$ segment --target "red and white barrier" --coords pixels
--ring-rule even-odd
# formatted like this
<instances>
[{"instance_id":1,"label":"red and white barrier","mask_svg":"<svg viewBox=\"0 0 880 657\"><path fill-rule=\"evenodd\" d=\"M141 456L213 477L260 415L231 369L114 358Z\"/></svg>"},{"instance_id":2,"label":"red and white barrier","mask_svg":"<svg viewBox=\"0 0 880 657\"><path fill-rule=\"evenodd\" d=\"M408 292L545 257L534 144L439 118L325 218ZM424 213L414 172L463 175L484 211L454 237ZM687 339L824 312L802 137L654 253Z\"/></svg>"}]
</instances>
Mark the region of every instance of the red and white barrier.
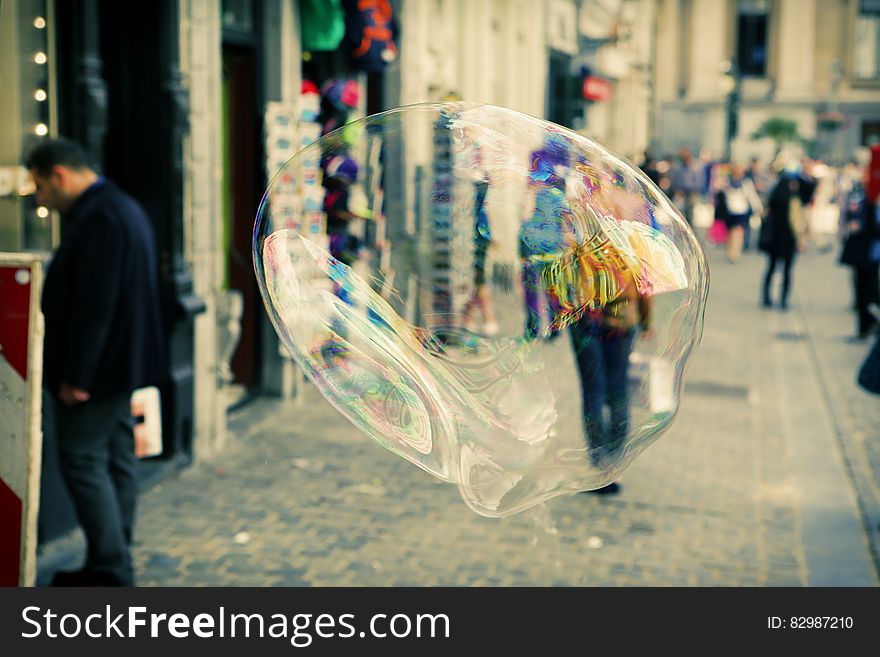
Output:
<instances>
[{"instance_id":1,"label":"red and white barrier","mask_svg":"<svg viewBox=\"0 0 880 657\"><path fill-rule=\"evenodd\" d=\"M41 428L41 398L43 319L39 306L42 277L41 256L34 254L0 254L0 586L33 586L36 573L37 517L39 502L42 435Z\"/></svg>"}]
</instances>

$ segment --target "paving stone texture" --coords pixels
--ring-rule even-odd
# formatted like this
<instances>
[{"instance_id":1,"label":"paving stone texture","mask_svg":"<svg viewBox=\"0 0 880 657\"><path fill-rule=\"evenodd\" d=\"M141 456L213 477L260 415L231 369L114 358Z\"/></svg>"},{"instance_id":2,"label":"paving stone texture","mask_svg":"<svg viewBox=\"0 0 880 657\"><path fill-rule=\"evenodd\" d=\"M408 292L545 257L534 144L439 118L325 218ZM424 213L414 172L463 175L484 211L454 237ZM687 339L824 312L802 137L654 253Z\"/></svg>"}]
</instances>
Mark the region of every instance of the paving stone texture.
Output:
<instances>
[{"instance_id":1,"label":"paving stone texture","mask_svg":"<svg viewBox=\"0 0 880 657\"><path fill-rule=\"evenodd\" d=\"M568 494L506 519L489 519L467 509L455 486L436 479L362 435L309 385L296 401L261 398L231 415L232 440L224 453L169 476L141 495L134 552L140 586L877 586L880 537L880 399L857 388L854 375L870 344L845 341L855 331L850 271L835 264L835 253L806 252L795 265L793 298L788 311L760 309L758 303L764 256L750 251L736 264L728 263L719 249L710 248L711 285L703 340L689 366L680 412L671 429L636 459L623 475L621 492L614 496ZM573 365L558 374L575 385Z\"/></svg>"}]
</instances>

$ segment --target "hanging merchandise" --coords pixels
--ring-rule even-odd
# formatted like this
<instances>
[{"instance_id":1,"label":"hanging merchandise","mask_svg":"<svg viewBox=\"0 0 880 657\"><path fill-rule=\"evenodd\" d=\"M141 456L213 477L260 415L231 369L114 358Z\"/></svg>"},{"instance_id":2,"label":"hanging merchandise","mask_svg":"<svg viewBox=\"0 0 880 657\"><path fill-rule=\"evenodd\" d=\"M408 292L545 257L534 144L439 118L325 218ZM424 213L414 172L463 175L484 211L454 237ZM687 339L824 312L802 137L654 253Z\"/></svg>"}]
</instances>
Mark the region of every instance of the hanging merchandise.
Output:
<instances>
[{"instance_id":1,"label":"hanging merchandise","mask_svg":"<svg viewBox=\"0 0 880 657\"><path fill-rule=\"evenodd\" d=\"M398 54L395 42L398 31L397 24L392 14L392 10L388 0L342 0L342 5L345 12L345 38L351 47L354 64L357 68L369 73L380 73L388 63L395 60Z\"/></svg>"},{"instance_id":2,"label":"hanging merchandise","mask_svg":"<svg viewBox=\"0 0 880 657\"><path fill-rule=\"evenodd\" d=\"M332 79L326 82L321 89L322 97L335 108L346 111L356 108L360 95L360 91L358 83L353 80Z\"/></svg>"},{"instance_id":3,"label":"hanging merchandise","mask_svg":"<svg viewBox=\"0 0 880 657\"><path fill-rule=\"evenodd\" d=\"M325 218L323 210L325 190L322 184L322 173L318 154L309 153L302 156L301 179L298 186L298 196L301 204L302 224L298 229L311 240L322 246L326 246ZM301 151L320 137L321 133L320 124L310 119L314 116L314 93L305 93L300 99L300 112L297 128L298 141L296 150Z\"/></svg>"},{"instance_id":4,"label":"hanging merchandise","mask_svg":"<svg viewBox=\"0 0 880 657\"><path fill-rule=\"evenodd\" d=\"M345 34L345 15L339 0L300 0L300 16L302 47L303 51L333 51L338 48Z\"/></svg>"},{"instance_id":5,"label":"hanging merchandise","mask_svg":"<svg viewBox=\"0 0 880 657\"><path fill-rule=\"evenodd\" d=\"M360 97L360 87L355 80L331 79L324 83L321 89L320 113L317 120L322 126L322 136L346 124L350 112L356 108Z\"/></svg>"},{"instance_id":6,"label":"hanging merchandise","mask_svg":"<svg viewBox=\"0 0 880 657\"><path fill-rule=\"evenodd\" d=\"M267 102L264 116L264 139L265 165L270 177L281 171L278 184L268 198L275 219L279 226L294 229L298 227L300 214L298 192L295 179L291 174L282 171L286 163L299 150L297 129L296 108L293 104L278 102Z\"/></svg>"},{"instance_id":7,"label":"hanging merchandise","mask_svg":"<svg viewBox=\"0 0 880 657\"><path fill-rule=\"evenodd\" d=\"M300 104L300 112L299 121L312 122L318 122L318 118L320 113L320 94L317 86L310 80L303 80L301 85Z\"/></svg>"}]
</instances>

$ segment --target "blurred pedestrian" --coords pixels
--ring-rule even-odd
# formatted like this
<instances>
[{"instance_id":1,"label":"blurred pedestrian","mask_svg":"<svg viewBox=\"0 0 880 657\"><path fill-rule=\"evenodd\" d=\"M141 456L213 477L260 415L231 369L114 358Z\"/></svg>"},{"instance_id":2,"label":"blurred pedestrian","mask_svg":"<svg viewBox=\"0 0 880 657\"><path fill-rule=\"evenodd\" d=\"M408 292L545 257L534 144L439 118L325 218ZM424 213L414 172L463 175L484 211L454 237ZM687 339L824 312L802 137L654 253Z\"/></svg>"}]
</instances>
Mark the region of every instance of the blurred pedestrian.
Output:
<instances>
[{"instance_id":1,"label":"blurred pedestrian","mask_svg":"<svg viewBox=\"0 0 880 657\"><path fill-rule=\"evenodd\" d=\"M731 167L730 176L716 195L716 216L723 218L728 228L727 245L727 257L730 262L736 262L740 259L743 249L745 233L753 214L763 214L763 206L751 180L746 177L746 169L741 163L733 163Z\"/></svg>"},{"instance_id":2,"label":"blurred pedestrian","mask_svg":"<svg viewBox=\"0 0 880 657\"><path fill-rule=\"evenodd\" d=\"M694 209L701 199L701 195L705 185L705 172L703 164L695 160L689 148L685 147L679 151L679 162L672 170L670 174L670 189L673 201L682 213L689 225L693 225L693 215Z\"/></svg>"},{"instance_id":3,"label":"blurred pedestrian","mask_svg":"<svg viewBox=\"0 0 880 657\"><path fill-rule=\"evenodd\" d=\"M837 235L840 217L837 202L837 188L838 176L836 171L822 160L813 160L810 164L809 172L816 184L816 189L809 210L809 220L811 241L819 253L827 253L833 249L833 243Z\"/></svg>"},{"instance_id":4,"label":"blurred pedestrian","mask_svg":"<svg viewBox=\"0 0 880 657\"><path fill-rule=\"evenodd\" d=\"M864 194L864 170L857 160L853 159L846 162L838 177L837 192L837 202L839 217L837 232L840 243L844 244L848 234L847 219L848 214L857 210L857 206ZM851 305L852 310L856 311L857 305L855 295L855 282L853 281L852 289L853 293Z\"/></svg>"},{"instance_id":5,"label":"blurred pedestrian","mask_svg":"<svg viewBox=\"0 0 880 657\"><path fill-rule=\"evenodd\" d=\"M864 390L873 394L880 395L880 335L879 333L873 345L868 354L860 365L857 377L857 381ZM870 309L876 322L880 323L880 308L875 303Z\"/></svg>"},{"instance_id":6,"label":"blurred pedestrian","mask_svg":"<svg viewBox=\"0 0 880 657\"><path fill-rule=\"evenodd\" d=\"M656 168L658 175L658 186L671 200L672 196L671 182L670 178L673 167L673 157L668 155L656 162Z\"/></svg>"},{"instance_id":7,"label":"blurred pedestrian","mask_svg":"<svg viewBox=\"0 0 880 657\"><path fill-rule=\"evenodd\" d=\"M773 183L773 177L767 169L763 165L759 157L752 157L746 175L751 181L763 205L766 205Z\"/></svg>"},{"instance_id":8,"label":"blurred pedestrian","mask_svg":"<svg viewBox=\"0 0 880 657\"><path fill-rule=\"evenodd\" d=\"M761 202L761 207L766 209L768 205L769 195L774 183L774 176L770 173L769 169L764 166L759 157L752 157L746 175L751 181ZM752 230L758 230L763 220L763 216L759 214L753 214L752 218L747 226L744 237L743 249L757 248L757 240L752 239Z\"/></svg>"},{"instance_id":9,"label":"blurred pedestrian","mask_svg":"<svg viewBox=\"0 0 880 657\"><path fill-rule=\"evenodd\" d=\"M603 307L593 310L587 310L581 318L570 326L569 330L580 380L583 424L591 460L596 465L600 466L617 455L625 444L629 431L629 363L637 332L641 331L649 333L651 329L651 298L640 293L632 271L615 272L623 277L620 295ZM617 481L590 492L600 494L617 493L621 485Z\"/></svg>"},{"instance_id":10,"label":"blurred pedestrian","mask_svg":"<svg viewBox=\"0 0 880 657\"><path fill-rule=\"evenodd\" d=\"M771 192L768 203L768 214L762 227L761 247L767 254L768 259L766 272L763 280L762 301L764 307L773 307L771 288L775 270L778 264L783 265L783 277L780 298L780 309L787 310L792 276L792 270L797 252L803 251L808 226L804 207L810 202L815 186L810 180L802 175L800 163L796 160L790 160Z\"/></svg>"},{"instance_id":11,"label":"blurred pedestrian","mask_svg":"<svg viewBox=\"0 0 880 657\"><path fill-rule=\"evenodd\" d=\"M565 228L571 213L566 196L566 178L571 164L570 144L565 136L551 129L546 132L542 146L529 155L529 190L531 201L519 231L519 254L521 262L521 276L526 314L525 336L531 340L547 333L546 337L555 338L559 332L552 322L560 313L560 302L553 291L545 289L542 281L544 269L567 247ZM542 323L542 315L547 317L547 327Z\"/></svg>"},{"instance_id":12,"label":"blurred pedestrian","mask_svg":"<svg viewBox=\"0 0 880 657\"><path fill-rule=\"evenodd\" d=\"M658 163L649 151L645 151L643 160L640 166L642 170L655 185L660 185L661 174L658 168Z\"/></svg>"},{"instance_id":13,"label":"blurred pedestrian","mask_svg":"<svg viewBox=\"0 0 880 657\"><path fill-rule=\"evenodd\" d=\"M43 376L56 426L61 471L87 542L85 566L80 570L55 574L53 586L133 586L134 572L130 551L138 487L131 399L133 390L162 382L163 351L157 275L157 257L152 226L140 204L112 183L97 174L89 165L83 150L71 141L60 139L44 142L25 161L36 185L38 204L62 213L62 239L48 267L41 299L45 321Z\"/></svg>"},{"instance_id":14,"label":"blurred pedestrian","mask_svg":"<svg viewBox=\"0 0 880 657\"><path fill-rule=\"evenodd\" d=\"M880 266L880 218L878 214L878 201L880 197L880 146L873 146L871 150L871 160L865 172L864 186L852 185L845 207L846 235L840 263L851 266L853 270L857 324L856 340L864 340L878 327L878 321L870 311L870 305L880 303L880 287L878 281Z\"/></svg>"},{"instance_id":15,"label":"blurred pedestrian","mask_svg":"<svg viewBox=\"0 0 880 657\"><path fill-rule=\"evenodd\" d=\"M700 192L701 198L706 199L711 198L712 194L716 191L715 183L717 176L717 170L719 163L713 157L711 150L705 147L700 149L699 158L699 166L702 172L702 182Z\"/></svg>"},{"instance_id":16,"label":"blurred pedestrian","mask_svg":"<svg viewBox=\"0 0 880 657\"><path fill-rule=\"evenodd\" d=\"M466 329L491 337L497 335L500 329L494 311L490 292L486 284L486 261L489 248L492 243L491 230L485 206L485 201L489 187L489 180L487 176L475 183L474 216L474 262L473 293L463 309L463 324ZM481 330L474 324L473 313L474 309L479 309L483 318L483 324Z\"/></svg>"}]
</instances>

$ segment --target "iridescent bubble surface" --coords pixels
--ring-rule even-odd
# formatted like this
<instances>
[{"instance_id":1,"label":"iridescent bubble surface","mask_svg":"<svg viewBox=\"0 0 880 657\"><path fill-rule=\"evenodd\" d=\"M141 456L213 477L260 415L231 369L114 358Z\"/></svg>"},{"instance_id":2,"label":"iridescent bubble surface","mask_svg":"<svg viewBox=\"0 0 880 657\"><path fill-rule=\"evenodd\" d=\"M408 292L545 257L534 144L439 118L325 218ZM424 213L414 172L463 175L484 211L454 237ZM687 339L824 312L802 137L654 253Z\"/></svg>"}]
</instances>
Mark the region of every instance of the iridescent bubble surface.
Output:
<instances>
[{"instance_id":1,"label":"iridescent bubble surface","mask_svg":"<svg viewBox=\"0 0 880 657\"><path fill-rule=\"evenodd\" d=\"M253 243L255 269L267 311L292 356L326 398L357 427L380 444L437 477L457 484L465 502L477 513L497 518L521 511L556 495L597 488L611 482L670 425L677 411L686 360L700 340L708 283L707 261L693 233L662 192L636 168L599 145L559 126L501 107L461 103L412 105L369 117L325 136L293 157L272 180L256 220Z\"/></svg>"}]
</instances>

